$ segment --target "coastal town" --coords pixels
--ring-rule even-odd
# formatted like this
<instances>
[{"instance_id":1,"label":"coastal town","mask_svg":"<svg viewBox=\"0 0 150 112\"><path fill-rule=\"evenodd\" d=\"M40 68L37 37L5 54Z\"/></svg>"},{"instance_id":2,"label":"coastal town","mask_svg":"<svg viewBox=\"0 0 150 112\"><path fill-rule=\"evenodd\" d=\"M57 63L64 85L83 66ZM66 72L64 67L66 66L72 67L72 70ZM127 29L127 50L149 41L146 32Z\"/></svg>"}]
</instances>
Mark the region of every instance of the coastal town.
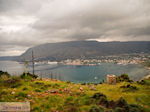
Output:
<instances>
[{"instance_id":1,"label":"coastal town","mask_svg":"<svg viewBox=\"0 0 150 112\"><path fill-rule=\"evenodd\" d=\"M121 65L136 64L140 64L148 60L150 60L150 55L148 54L144 54L140 53L142 54L134 54L130 55L128 54L120 55L104 56L99 57L95 58L88 59L84 58L74 59L69 59L58 61L45 60L43 61L37 61L36 60L35 65L42 64L54 64L69 65L74 65L79 66L83 65L88 66L96 66L101 64L102 63L113 63Z\"/></svg>"}]
</instances>

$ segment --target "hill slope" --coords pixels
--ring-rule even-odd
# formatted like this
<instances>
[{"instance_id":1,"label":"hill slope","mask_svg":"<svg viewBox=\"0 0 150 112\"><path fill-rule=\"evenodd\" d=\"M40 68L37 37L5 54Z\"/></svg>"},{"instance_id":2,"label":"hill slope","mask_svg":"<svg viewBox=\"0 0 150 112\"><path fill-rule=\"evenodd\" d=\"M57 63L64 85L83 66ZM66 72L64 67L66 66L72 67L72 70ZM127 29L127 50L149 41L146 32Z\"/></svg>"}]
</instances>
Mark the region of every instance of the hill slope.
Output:
<instances>
[{"instance_id":1,"label":"hill slope","mask_svg":"<svg viewBox=\"0 0 150 112\"><path fill-rule=\"evenodd\" d=\"M150 53L150 42L106 42L88 41L72 41L70 42L52 43L43 44L38 46L32 47L34 48L29 48L26 52L21 55L21 59L31 59L32 49L34 52L35 58L38 59L42 59L59 60L66 59L71 58L71 59L84 57L88 58L100 56L111 55L115 55L129 53L139 53L143 52L146 53Z\"/></svg>"},{"instance_id":2,"label":"hill slope","mask_svg":"<svg viewBox=\"0 0 150 112\"><path fill-rule=\"evenodd\" d=\"M14 77L4 80L0 80L0 89L1 87L0 96L0 101L3 102L22 102L29 101L31 104L31 111L36 112L148 112L150 111L150 80L145 80L146 82L141 84L135 83L137 82L131 83L125 82L117 83L117 85L100 84L96 85L92 84L74 84L69 82L65 82L57 80L45 79L31 79L33 80L27 79L21 79L18 77ZM121 88L125 86L126 85L130 85L129 88ZM140 105L143 109L143 111L142 110L140 111ZM96 94L98 93L103 93L101 94ZM93 111L96 109L98 111ZM122 110L122 109L126 109L127 110ZM119 109L120 111L117 110Z\"/></svg>"}]
</instances>

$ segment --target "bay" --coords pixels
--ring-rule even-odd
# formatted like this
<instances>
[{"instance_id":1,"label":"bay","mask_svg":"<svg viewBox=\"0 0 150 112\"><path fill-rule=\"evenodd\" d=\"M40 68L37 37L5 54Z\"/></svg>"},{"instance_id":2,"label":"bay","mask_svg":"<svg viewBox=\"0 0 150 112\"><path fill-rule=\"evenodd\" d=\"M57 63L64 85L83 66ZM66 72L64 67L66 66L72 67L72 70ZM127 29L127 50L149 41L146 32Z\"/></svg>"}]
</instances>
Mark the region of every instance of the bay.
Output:
<instances>
[{"instance_id":1,"label":"bay","mask_svg":"<svg viewBox=\"0 0 150 112\"><path fill-rule=\"evenodd\" d=\"M127 73L131 79L136 80L134 81L138 80L147 75L150 74L150 70L148 70L144 67L142 65L132 64L124 65L120 65L112 63L101 63L100 65L94 66L76 66L66 65L48 64L42 64L35 66L35 73L40 77L46 78L50 78L53 76L53 78L62 80L69 81L77 83L82 83L84 82L89 83L87 82L94 83L98 83L106 79L106 75L108 74L112 74L119 75L125 73ZM6 71L12 75L19 75L25 71L26 69L26 67L21 63L13 61L0 61L0 70L5 71ZM28 68L28 71L32 73L32 68L30 65ZM51 75L52 73L53 75Z\"/></svg>"}]
</instances>

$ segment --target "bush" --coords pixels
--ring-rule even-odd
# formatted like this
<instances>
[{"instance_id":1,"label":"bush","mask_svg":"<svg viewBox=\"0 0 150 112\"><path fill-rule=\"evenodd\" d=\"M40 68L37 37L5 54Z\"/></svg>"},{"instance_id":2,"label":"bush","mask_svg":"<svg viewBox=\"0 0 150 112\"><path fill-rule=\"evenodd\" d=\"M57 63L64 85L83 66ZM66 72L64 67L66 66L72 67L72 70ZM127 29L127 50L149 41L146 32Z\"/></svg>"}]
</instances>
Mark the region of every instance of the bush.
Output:
<instances>
[{"instance_id":1,"label":"bush","mask_svg":"<svg viewBox=\"0 0 150 112\"><path fill-rule=\"evenodd\" d=\"M123 108L117 107L116 107L114 111L115 112L126 112Z\"/></svg>"},{"instance_id":2,"label":"bush","mask_svg":"<svg viewBox=\"0 0 150 112\"><path fill-rule=\"evenodd\" d=\"M134 104L130 104L129 107L129 112L143 112L143 108L139 106Z\"/></svg>"},{"instance_id":3,"label":"bush","mask_svg":"<svg viewBox=\"0 0 150 112\"><path fill-rule=\"evenodd\" d=\"M133 86L129 84L125 86L121 86L119 87L125 89L124 92L129 91L135 91L139 89L135 86Z\"/></svg>"},{"instance_id":4,"label":"bush","mask_svg":"<svg viewBox=\"0 0 150 112\"><path fill-rule=\"evenodd\" d=\"M27 94L23 92L19 92L16 97L21 97L26 98L27 96Z\"/></svg>"},{"instance_id":5,"label":"bush","mask_svg":"<svg viewBox=\"0 0 150 112\"><path fill-rule=\"evenodd\" d=\"M10 76L11 75L6 72L0 71L0 77L1 79L5 79L6 77L6 79L10 77Z\"/></svg>"},{"instance_id":6,"label":"bush","mask_svg":"<svg viewBox=\"0 0 150 112\"><path fill-rule=\"evenodd\" d=\"M65 110L65 112L79 112L79 108L73 104L71 104L67 106Z\"/></svg>"},{"instance_id":7,"label":"bush","mask_svg":"<svg viewBox=\"0 0 150 112\"><path fill-rule=\"evenodd\" d=\"M91 97L95 99L100 99L102 97L106 98L106 95L105 95L101 93L96 93Z\"/></svg>"},{"instance_id":8,"label":"bush","mask_svg":"<svg viewBox=\"0 0 150 112\"><path fill-rule=\"evenodd\" d=\"M92 106L89 111L90 112L104 112L104 109L98 106Z\"/></svg>"},{"instance_id":9,"label":"bush","mask_svg":"<svg viewBox=\"0 0 150 112\"><path fill-rule=\"evenodd\" d=\"M108 108L110 108L114 109L116 106L116 102L112 100L108 102Z\"/></svg>"},{"instance_id":10,"label":"bush","mask_svg":"<svg viewBox=\"0 0 150 112\"><path fill-rule=\"evenodd\" d=\"M116 106L119 107L124 108L122 107L127 107L128 105L126 101L126 100L121 97L120 99L116 101Z\"/></svg>"},{"instance_id":11,"label":"bush","mask_svg":"<svg viewBox=\"0 0 150 112\"><path fill-rule=\"evenodd\" d=\"M35 89L35 92L41 92L43 91L39 89Z\"/></svg>"},{"instance_id":12,"label":"bush","mask_svg":"<svg viewBox=\"0 0 150 112\"><path fill-rule=\"evenodd\" d=\"M16 83L14 84L9 86L12 88L16 88L22 85L21 83Z\"/></svg>"},{"instance_id":13,"label":"bush","mask_svg":"<svg viewBox=\"0 0 150 112\"><path fill-rule=\"evenodd\" d=\"M127 74L123 74L117 77L117 82L132 82L134 81L130 80L128 75Z\"/></svg>"},{"instance_id":14,"label":"bush","mask_svg":"<svg viewBox=\"0 0 150 112\"><path fill-rule=\"evenodd\" d=\"M145 79L146 80L137 81L138 84L145 85L150 85L150 81Z\"/></svg>"},{"instance_id":15,"label":"bush","mask_svg":"<svg viewBox=\"0 0 150 112\"><path fill-rule=\"evenodd\" d=\"M73 100L75 99L71 96L69 97L68 97L64 103L65 112L78 112L79 108L78 110L79 105L78 100Z\"/></svg>"},{"instance_id":16,"label":"bush","mask_svg":"<svg viewBox=\"0 0 150 112\"><path fill-rule=\"evenodd\" d=\"M28 73L30 72L26 73L24 72L20 77L23 79L28 79L37 78L38 76L34 74Z\"/></svg>"},{"instance_id":17,"label":"bush","mask_svg":"<svg viewBox=\"0 0 150 112\"><path fill-rule=\"evenodd\" d=\"M28 89L29 88L25 87L22 89L23 91L28 90Z\"/></svg>"},{"instance_id":18,"label":"bush","mask_svg":"<svg viewBox=\"0 0 150 112\"><path fill-rule=\"evenodd\" d=\"M0 98L4 95L8 95L10 93L6 90L1 90L0 93Z\"/></svg>"},{"instance_id":19,"label":"bush","mask_svg":"<svg viewBox=\"0 0 150 112\"><path fill-rule=\"evenodd\" d=\"M40 112L41 111L40 107L37 106L35 107L30 111L36 112Z\"/></svg>"},{"instance_id":20,"label":"bush","mask_svg":"<svg viewBox=\"0 0 150 112\"><path fill-rule=\"evenodd\" d=\"M99 101L99 104L105 107L108 107L109 106L109 102L106 97L101 97Z\"/></svg>"},{"instance_id":21,"label":"bush","mask_svg":"<svg viewBox=\"0 0 150 112\"><path fill-rule=\"evenodd\" d=\"M12 88L16 88L22 85L20 82L21 81L19 77L12 77L9 79L4 81L4 86L11 87Z\"/></svg>"}]
</instances>

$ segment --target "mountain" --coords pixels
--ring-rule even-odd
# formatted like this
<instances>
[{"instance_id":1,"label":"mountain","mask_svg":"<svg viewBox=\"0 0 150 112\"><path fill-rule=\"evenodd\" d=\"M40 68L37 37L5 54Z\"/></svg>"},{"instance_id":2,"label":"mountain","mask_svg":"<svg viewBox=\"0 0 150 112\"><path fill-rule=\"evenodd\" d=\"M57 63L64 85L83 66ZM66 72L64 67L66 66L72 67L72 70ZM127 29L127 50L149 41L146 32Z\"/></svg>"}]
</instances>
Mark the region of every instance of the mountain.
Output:
<instances>
[{"instance_id":1,"label":"mountain","mask_svg":"<svg viewBox=\"0 0 150 112\"><path fill-rule=\"evenodd\" d=\"M29 60L31 59L32 51L33 49L35 59L38 60L56 60L71 59L82 58L80 57L89 58L101 56L114 55L129 53L142 53L140 52L146 53L150 53L150 41L142 41L118 42L106 42L88 41L72 41L70 42L53 43L49 43L36 46L32 48L30 48L24 53L20 56L22 60Z\"/></svg>"}]
</instances>

